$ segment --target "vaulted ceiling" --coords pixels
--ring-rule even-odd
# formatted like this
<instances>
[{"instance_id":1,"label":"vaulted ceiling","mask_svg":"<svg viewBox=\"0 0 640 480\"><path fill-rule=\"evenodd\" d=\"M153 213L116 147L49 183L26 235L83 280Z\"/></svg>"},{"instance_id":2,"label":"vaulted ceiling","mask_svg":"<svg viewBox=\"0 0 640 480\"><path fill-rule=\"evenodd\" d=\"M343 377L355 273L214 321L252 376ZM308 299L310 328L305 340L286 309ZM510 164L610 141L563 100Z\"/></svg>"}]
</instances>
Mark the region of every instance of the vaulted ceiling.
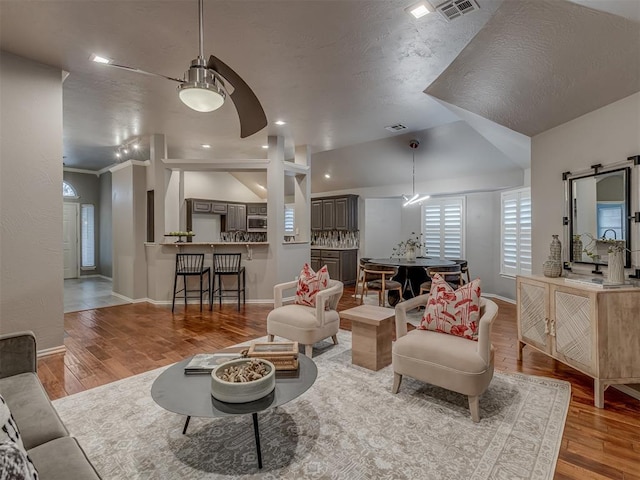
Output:
<instances>
[{"instance_id":1,"label":"vaulted ceiling","mask_svg":"<svg viewBox=\"0 0 640 480\"><path fill-rule=\"evenodd\" d=\"M413 2L407 0L363 1L290 0L276 1L204 1L204 55L214 54L240 73L261 100L269 121L268 127L247 139L240 139L238 117L230 101L216 112L204 114L191 111L179 101L173 82L96 65L89 60L91 53L103 54L122 64L180 78L198 52L197 0L137 1L41 1L3 0L0 4L0 43L2 50L58 67L70 73L63 86L65 164L69 166L96 170L113 163L116 146L157 132L166 134L169 158L265 158L266 135L284 134L289 152L295 144L311 146L319 171L329 167L346 178L383 158L366 146L371 155L344 155L352 146L399 136L383 128L400 122L409 128L404 132L426 132L438 126L430 136L463 134L487 142L486 151L496 148L496 162L485 166L488 172L505 166L526 167L528 159L522 139L640 90L640 0L477 0L481 8L449 23L437 13L415 20L403 10ZM394 175L372 175L366 182L391 182ZM442 164L433 164L433 171L442 171L448 162L446 155L440 155ZM288 123L280 127L273 122L281 119ZM201 144L212 144L211 150L202 150ZM377 152L389 152L388 144Z\"/></svg>"}]
</instances>

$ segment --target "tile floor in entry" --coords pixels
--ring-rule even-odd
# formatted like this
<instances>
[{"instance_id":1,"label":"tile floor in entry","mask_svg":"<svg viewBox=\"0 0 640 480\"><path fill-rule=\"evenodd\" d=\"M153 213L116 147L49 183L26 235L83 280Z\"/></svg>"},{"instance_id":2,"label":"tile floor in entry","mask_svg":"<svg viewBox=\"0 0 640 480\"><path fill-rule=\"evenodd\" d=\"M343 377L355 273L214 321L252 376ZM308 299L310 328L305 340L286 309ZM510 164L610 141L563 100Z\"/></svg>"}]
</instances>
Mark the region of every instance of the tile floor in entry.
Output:
<instances>
[{"instance_id":1,"label":"tile floor in entry","mask_svg":"<svg viewBox=\"0 0 640 480\"><path fill-rule=\"evenodd\" d=\"M91 309L131 303L113 295L112 294L112 280L101 277L85 277L87 278L64 279L64 313L72 312Z\"/></svg>"}]
</instances>

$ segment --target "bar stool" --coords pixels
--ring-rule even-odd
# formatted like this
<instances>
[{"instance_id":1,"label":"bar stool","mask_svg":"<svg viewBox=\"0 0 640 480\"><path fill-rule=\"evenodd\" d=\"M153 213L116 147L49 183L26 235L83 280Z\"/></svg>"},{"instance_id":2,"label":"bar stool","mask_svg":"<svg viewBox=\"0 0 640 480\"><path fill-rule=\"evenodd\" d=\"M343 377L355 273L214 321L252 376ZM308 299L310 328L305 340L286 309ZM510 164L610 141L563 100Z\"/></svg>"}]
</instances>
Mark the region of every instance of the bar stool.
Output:
<instances>
[{"instance_id":1,"label":"bar stool","mask_svg":"<svg viewBox=\"0 0 640 480\"><path fill-rule=\"evenodd\" d=\"M240 306L241 294L243 297L243 304L246 303L246 284L245 267L241 266L241 253L233 254L213 254L213 270L212 295L210 305L210 310L213 310L213 302L218 296L220 308L222 305L222 297L237 297L237 307L240 312ZM223 289L223 276L233 276L237 278L236 289ZM233 291L236 293L227 295L226 293ZM218 285L216 289L216 278L218 281Z\"/></svg>"},{"instance_id":2,"label":"bar stool","mask_svg":"<svg viewBox=\"0 0 640 480\"><path fill-rule=\"evenodd\" d=\"M174 310L176 297L177 293L184 292L184 300L186 309L188 298L198 298L194 296L189 297L189 292L199 292L200 306L200 312L202 309L203 293L206 291L209 296L209 302L211 299L211 272L210 267L204 267L204 254L192 254L178 253L176 256L176 267L175 271L173 295L172 306L172 313ZM193 289L188 289L187 281L187 277L192 277L199 276L200 280L200 286L199 290ZM177 291L177 284L179 275L183 278L183 289ZM207 279L206 288L203 289L203 278L206 273Z\"/></svg>"}]
</instances>

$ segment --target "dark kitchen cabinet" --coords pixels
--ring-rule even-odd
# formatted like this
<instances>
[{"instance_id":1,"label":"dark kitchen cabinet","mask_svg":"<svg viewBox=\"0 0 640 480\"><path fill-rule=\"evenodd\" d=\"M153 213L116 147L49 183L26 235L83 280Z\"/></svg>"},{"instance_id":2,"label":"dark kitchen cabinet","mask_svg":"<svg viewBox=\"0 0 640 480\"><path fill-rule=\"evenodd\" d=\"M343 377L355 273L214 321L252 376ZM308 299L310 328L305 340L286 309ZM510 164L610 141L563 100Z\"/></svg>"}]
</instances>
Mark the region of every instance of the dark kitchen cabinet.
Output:
<instances>
[{"instance_id":1,"label":"dark kitchen cabinet","mask_svg":"<svg viewBox=\"0 0 640 480\"><path fill-rule=\"evenodd\" d=\"M191 203L192 208L191 209L193 213L210 213L212 205L210 201L193 200Z\"/></svg>"},{"instance_id":2,"label":"dark kitchen cabinet","mask_svg":"<svg viewBox=\"0 0 640 480\"><path fill-rule=\"evenodd\" d=\"M345 195L347 196L319 198L311 201L311 230L333 230L358 231L358 195Z\"/></svg>"},{"instance_id":3,"label":"dark kitchen cabinet","mask_svg":"<svg viewBox=\"0 0 640 480\"><path fill-rule=\"evenodd\" d=\"M313 200L311 203L311 230L323 230L322 200Z\"/></svg>"},{"instance_id":4,"label":"dark kitchen cabinet","mask_svg":"<svg viewBox=\"0 0 640 480\"><path fill-rule=\"evenodd\" d=\"M259 215L266 216L267 214L267 204L265 203L249 203L251 204L247 204L247 215Z\"/></svg>"},{"instance_id":5,"label":"dark kitchen cabinet","mask_svg":"<svg viewBox=\"0 0 640 480\"><path fill-rule=\"evenodd\" d=\"M335 230L335 203L334 199L322 199L322 210L323 226L323 230Z\"/></svg>"},{"instance_id":6,"label":"dark kitchen cabinet","mask_svg":"<svg viewBox=\"0 0 640 480\"><path fill-rule=\"evenodd\" d=\"M242 204L227 204L227 212L225 222L225 226L224 231L228 232L233 231L246 231L246 221L247 209L246 205Z\"/></svg>"},{"instance_id":7,"label":"dark kitchen cabinet","mask_svg":"<svg viewBox=\"0 0 640 480\"><path fill-rule=\"evenodd\" d=\"M222 203L212 202L211 205L211 212L214 214L223 214L223 215L227 213L227 205L226 203Z\"/></svg>"},{"instance_id":8,"label":"dark kitchen cabinet","mask_svg":"<svg viewBox=\"0 0 640 480\"><path fill-rule=\"evenodd\" d=\"M338 250L316 249L311 249L311 267L316 271L326 264L330 278L341 281L345 284L355 284L357 277L357 250Z\"/></svg>"}]
</instances>

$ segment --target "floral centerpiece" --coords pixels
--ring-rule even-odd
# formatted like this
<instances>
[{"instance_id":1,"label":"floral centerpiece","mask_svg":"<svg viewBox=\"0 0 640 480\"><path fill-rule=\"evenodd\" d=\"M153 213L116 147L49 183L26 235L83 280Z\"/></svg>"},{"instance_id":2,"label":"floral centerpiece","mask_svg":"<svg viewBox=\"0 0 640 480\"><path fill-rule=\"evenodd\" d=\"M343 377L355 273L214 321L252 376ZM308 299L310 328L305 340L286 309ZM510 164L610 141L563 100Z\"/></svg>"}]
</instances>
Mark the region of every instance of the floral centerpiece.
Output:
<instances>
[{"instance_id":1,"label":"floral centerpiece","mask_svg":"<svg viewBox=\"0 0 640 480\"><path fill-rule=\"evenodd\" d=\"M422 234L416 234L415 232L411 232L411 236L406 240L402 241L395 247L393 249L392 257L399 257L404 256L410 261L415 261L418 252L422 249L423 245L422 240Z\"/></svg>"}]
</instances>

